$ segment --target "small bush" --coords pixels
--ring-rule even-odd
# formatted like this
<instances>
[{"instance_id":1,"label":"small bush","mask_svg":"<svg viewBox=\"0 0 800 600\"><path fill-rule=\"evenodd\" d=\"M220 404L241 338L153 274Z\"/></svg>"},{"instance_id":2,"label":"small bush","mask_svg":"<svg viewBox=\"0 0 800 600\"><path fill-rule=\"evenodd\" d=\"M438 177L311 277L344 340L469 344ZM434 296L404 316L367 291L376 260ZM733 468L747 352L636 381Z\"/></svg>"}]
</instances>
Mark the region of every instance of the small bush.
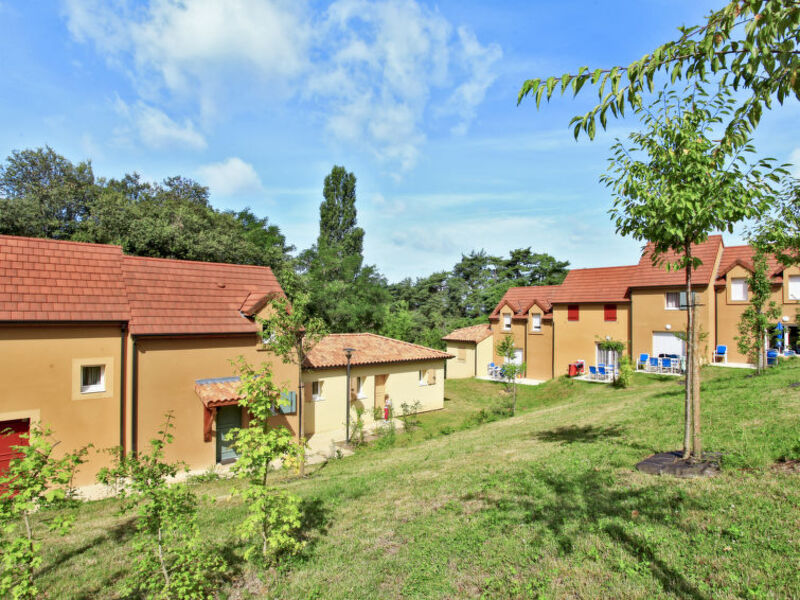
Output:
<instances>
[{"instance_id":1,"label":"small bush","mask_svg":"<svg viewBox=\"0 0 800 600\"><path fill-rule=\"evenodd\" d=\"M619 360L619 374L614 382L614 386L618 388L626 388L630 386L633 378L634 370L630 358L624 354Z\"/></svg>"},{"instance_id":2,"label":"small bush","mask_svg":"<svg viewBox=\"0 0 800 600\"><path fill-rule=\"evenodd\" d=\"M396 444L396 430L394 420L390 418L388 422L377 429L377 439L374 444L374 448L382 449L392 447Z\"/></svg>"},{"instance_id":3,"label":"small bush","mask_svg":"<svg viewBox=\"0 0 800 600\"><path fill-rule=\"evenodd\" d=\"M401 408L402 414L400 418L403 422L404 428L407 433L412 434L420 425L419 413L422 407L421 401L417 400L410 404L405 402L401 403Z\"/></svg>"}]
</instances>

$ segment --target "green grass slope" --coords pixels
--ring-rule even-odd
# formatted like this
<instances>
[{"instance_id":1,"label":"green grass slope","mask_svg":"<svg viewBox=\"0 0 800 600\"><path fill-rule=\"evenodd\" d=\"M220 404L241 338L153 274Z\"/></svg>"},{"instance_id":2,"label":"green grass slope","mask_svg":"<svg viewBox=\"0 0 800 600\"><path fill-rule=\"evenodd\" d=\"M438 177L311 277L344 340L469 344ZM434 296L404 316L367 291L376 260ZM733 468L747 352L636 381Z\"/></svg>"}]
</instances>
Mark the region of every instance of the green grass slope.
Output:
<instances>
[{"instance_id":1,"label":"green grass slope","mask_svg":"<svg viewBox=\"0 0 800 600\"><path fill-rule=\"evenodd\" d=\"M686 598L800 598L800 474L773 466L780 458L800 458L800 389L789 386L800 380L800 365L791 362L757 379L750 371L709 367L703 371L703 429L706 449L725 453L723 474L711 480L678 480L638 474L632 465L655 451L678 449L682 436L682 389L675 377L637 375L630 389L559 380L533 388L519 387L519 415L476 425L497 417L490 409L502 403L497 383L448 380L446 409L425 416L414 436L398 435L394 447L360 449L356 455L310 469L308 477L281 484L304 497L308 545L302 554L267 572L257 572L241 562L233 527L243 514L241 505L227 497L231 482L217 480L197 487L218 500L203 503L201 525L208 543L223 546L234 568L223 595L238 598ZM72 535L49 543L41 584L51 598L115 598L116 582L128 568L130 524L114 514L114 500L87 504Z\"/></svg>"}]
</instances>

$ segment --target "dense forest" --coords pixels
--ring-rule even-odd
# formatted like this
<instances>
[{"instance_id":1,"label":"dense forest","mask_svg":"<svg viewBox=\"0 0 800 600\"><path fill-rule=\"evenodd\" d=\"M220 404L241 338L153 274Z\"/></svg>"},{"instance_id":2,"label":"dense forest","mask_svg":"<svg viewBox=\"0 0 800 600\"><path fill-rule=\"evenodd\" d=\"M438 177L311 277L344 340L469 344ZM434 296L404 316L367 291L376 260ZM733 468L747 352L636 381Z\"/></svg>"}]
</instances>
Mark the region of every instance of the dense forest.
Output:
<instances>
[{"instance_id":1,"label":"dense forest","mask_svg":"<svg viewBox=\"0 0 800 600\"><path fill-rule=\"evenodd\" d=\"M365 232L357 223L356 176L340 166L334 166L323 182L317 243L301 252L288 242L277 225L249 210L223 211L212 207L208 188L178 175L157 183L143 181L137 173L109 179L95 176L89 160L75 164L48 147L14 152L0 164L0 233L7 234L120 245L130 255L263 265L271 266L289 296L305 291L311 299L310 308L333 332L370 331L429 346L442 347L441 337L454 328L482 322L510 286L558 284L563 280L569 263L546 254L533 252L530 247L511 250L507 257L489 255L482 250L464 255L451 269L390 284L375 265L364 264L363 247Z\"/></svg>"}]
</instances>

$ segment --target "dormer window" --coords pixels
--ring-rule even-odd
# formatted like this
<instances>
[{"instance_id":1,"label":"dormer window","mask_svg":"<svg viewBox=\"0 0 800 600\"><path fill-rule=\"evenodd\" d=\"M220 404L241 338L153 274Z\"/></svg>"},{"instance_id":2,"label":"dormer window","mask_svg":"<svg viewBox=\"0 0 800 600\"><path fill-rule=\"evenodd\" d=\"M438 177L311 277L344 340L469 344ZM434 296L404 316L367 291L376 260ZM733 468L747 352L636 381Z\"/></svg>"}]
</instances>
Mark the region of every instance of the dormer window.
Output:
<instances>
[{"instance_id":1,"label":"dormer window","mask_svg":"<svg viewBox=\"0 0 800 600\"><path fill-rule=\"evenodd\" d=\"M748 297L748 288L747 279L743 278L733 278L731 281L731 301L747 301Z\"/></svg>"},{"instance_id":2,"label":"dormer window","mask_svg":"<svg viewBox=\"0 0 800 600\"><path fill-rule=\"evenodd\" d=\"M506 331L510 331L511 329L511 324L512 316L509 314L504 314L503 317L503 330Z\"/></svg>"},{"instance_id":3,"label":"dormer window","mask_svg":"<svg viewBox=\"0 0 800 600\"><path fill-rule=\"evenodd\" d=\"M536 332L541 332L541 324L542 314L531 314L531 331Z\"/></svg>"}]
</instances>

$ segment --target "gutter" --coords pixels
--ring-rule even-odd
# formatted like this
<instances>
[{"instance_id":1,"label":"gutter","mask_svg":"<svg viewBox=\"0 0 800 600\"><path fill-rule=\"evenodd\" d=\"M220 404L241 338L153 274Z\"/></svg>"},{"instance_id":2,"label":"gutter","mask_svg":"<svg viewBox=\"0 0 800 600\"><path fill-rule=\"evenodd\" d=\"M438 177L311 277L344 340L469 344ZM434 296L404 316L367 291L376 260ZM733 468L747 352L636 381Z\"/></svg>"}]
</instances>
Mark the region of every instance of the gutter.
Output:
<instances>
[{"instance_id":1,"label":"gutter","mask_svg":"<svg viewBox=\"0 0 800 600\"><path fill-rule=\"evenodd\" d=\"M132 385L131 410L132 414L131 419L131 445L132 453L136 455L138 448L138 359L137 336L132 335Z\"/></svg>"},{"instance_id":2,"label":"gutter","mask_svg":"<svg viewBox=\"0 0 800 600\"><path fill-rule=\"evenodd\" d=\"M120 437L120 441L121 457L125 455L126 406L127 370L127 336L128 330L127 325L125 322L121 327L121 333L120 337L121 345L120 361L121 365L120 382L120 429L119 433Z\"/></svg>"}]
</instances>

